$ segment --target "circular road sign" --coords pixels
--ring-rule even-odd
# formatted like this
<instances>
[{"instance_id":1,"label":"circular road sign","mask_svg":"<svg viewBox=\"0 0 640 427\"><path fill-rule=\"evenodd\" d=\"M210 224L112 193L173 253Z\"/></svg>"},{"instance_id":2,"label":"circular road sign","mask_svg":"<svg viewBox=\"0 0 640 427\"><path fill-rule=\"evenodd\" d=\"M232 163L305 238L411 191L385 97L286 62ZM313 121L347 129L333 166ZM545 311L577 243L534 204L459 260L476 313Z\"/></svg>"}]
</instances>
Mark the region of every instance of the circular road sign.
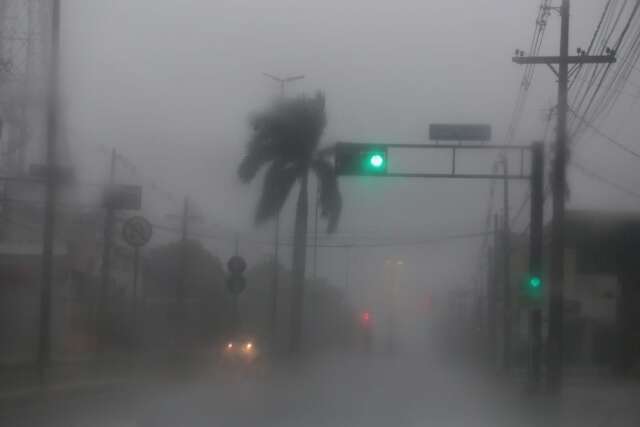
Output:
<instances>
[{"instance_id":1,"label":"circular road sign","mask_svg":"<svg viewBox=\"0 0 640 427\"><path fill-rule=\"evenodd\" d=\"M237 274L241 274L246 270L247 264L244 258L238 255L235 255L228 259L227 268L230 273Z\"/></svg>"},{"instance_id":2,"label":"circular road sign","mask_svg":"<svg viewBox=\"0 0 640 427\"><path fill-rule=\"evenodd\" d=\"M145 245L150 240L152 233L152 225L144 217L136 216L128 219L123 225L122 232L123 239L130 245L134 247L140 247Z\"/></svg>"},{"instance_id":3,"label":"circular road sign","mask_svg":"<svg viewBox=\"0 0 640 427\"><path fill-rule=\"evenodd\" d=\"M242 276L236 275L232 275L227 278L227 289L231 294L236 295L240 294L245 290L246 286L246 279Z\"/></svg>"}]
</instances>

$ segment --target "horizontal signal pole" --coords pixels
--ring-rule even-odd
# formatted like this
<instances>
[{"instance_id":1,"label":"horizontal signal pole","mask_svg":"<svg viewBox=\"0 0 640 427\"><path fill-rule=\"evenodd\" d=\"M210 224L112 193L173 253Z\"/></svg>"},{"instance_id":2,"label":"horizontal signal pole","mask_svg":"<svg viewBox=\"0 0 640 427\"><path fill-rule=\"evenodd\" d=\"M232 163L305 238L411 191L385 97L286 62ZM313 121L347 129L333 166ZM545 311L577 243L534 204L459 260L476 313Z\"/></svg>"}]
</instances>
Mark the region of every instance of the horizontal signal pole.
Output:
<instances>
[{"instance_id":1,"label":"horizontal signal pole","mask_svg":"<svg viewBox=\"0 0 640 427\"><path fill-rule=\"evenodd\" d=\"M506 175L502 174L468 174L450 173L452 174L444 173L386 173L384 174L360 174L359 176L387 178L442 178L452 178L475 179L498 179L502 180L507 179L526 180L530 179L530 175L518 174L510 174Z\"/></svg>"}]
</instances>

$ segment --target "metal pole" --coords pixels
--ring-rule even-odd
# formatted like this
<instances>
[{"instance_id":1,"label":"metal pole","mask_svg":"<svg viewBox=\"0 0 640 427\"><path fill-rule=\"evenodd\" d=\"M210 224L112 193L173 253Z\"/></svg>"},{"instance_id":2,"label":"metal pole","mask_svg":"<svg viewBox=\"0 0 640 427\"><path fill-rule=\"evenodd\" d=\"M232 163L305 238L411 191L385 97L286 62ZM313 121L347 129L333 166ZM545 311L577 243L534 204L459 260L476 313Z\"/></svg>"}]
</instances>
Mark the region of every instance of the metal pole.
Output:
<instances>
[{"instance_id":1,"label":"metal pole","mask_svg":"<svg viewBox=\"0 0 640 427\"><path fill-rule=\"evenodd\" d=\"M560 11L561 17L561 30L560 51L558 71L558 115L556 128L557 132L552 181L553 199L553 214L551 230L552 236L550 281L549 334L549 386L552 391L560 391L562 384L563 344L563 310L564 229L566 169L568 76L569 22L569 14L570 4L569 0L562 0Z\"/></svg>"},{"instance_id":2,"label":"metal pole","mask_svg":"<svg viewBox=\"0 0 640 427\"><path fill-rule=\"evenodd\" d=\"M315 282L317 278L317 262L318 240L318 230L319 208L319 196L320 190L319 188L320 184L318 181L316 189L315 207L314 230L314 236L313 259L313 281Z\"/></svg>"},{"instance_id":3,"label":"metal pole","mask_svg":"<svg viewBox=\"0 0 640 427\"><path fill-rule=\"evenodd\" d=\"M276 348L277 330L278 291L279 285L278 281L279 277L279 271L278 273L279 265L278 259L279 253L279 247L278 242L280 223L279 212L276 217L275 232L275 240L273 266L273 277L271 301L271 310L270 321L271 331L272 349L274 352Z\"/></svg>"},{"instance_id":4,"label":"metal pole","mask_svg":"<svg viewBox=\"0 0 640 427\"><path fill-rule=\"evenodd\" d=\"M274 262L271 312L271 335L275 340L277 324L277 302L279 282L278 267L279 269L279 239L280 217L280 211L278 211L276 215L276 220L274 234ZM262 73L267 77L275 81L279 84L281 101L285 96L285 87L286 83L302 79L305 77L301 75L282 78L270 74Z\"/></svg>"},{"instance_id":5,"label":"metal pole","mask_svg":"<svg viewBox=\"0 0 640 427\"><path fill-rule=\"evenodd\" d=\"M506 372L509 372L511 368L511 350L512 328L512 311L511 284L510 231L509 194L508 165L506 155L502 161L504 174L503 215L503 275L503 323L504 321L503 335L503 367Z\"/></svg>"},{"instance_id":6,"label":"metal pole","mask_svg":"<svg viewBox=\"0 0 640 427\"><path fill-rule=\"evenodd\" d=\"M50 361L51 351L51 300L53 276L54 235L55 223L55 212L57 184L55 177L55 169L57 165L56 155L58 132L58 98L59 68L60 32L60 0L52 0L51 55L49 75L49 89L47 111L47 127L46 158L47 170L45 210L43 238L42 271L42 280L40 300L40 310L38 348L38 367L40 383L44 384L46 380L46 370Z\"/></svg>"},{"instance_id":7,"label":"metal pole","mask_svg":"<svg viewBox=\"0 0 640 427\"><path fill-rule=\"evenodd\" d=\"M499 367L499 348L498 319L498 314L499 308L498 301L498 286L503 283L502 273L500 275L500 265L503 248L500 237L501 236L500 219L498 214L494 214L494 242L493 259L494 263L493 267L494 291L494 296L495 300L494 305L495 310L493 316L494 316L495 328L496 333L494 339L494 346L493 350L495 357L496 367Z\"/></svg>"},{"instance_id":8,"label":"metal pole","mask_svg":"<svg viewBox=\"0 0 640 427\"><path fill-rule=\"evenodd\" d=\"M350 274L351 252L351 246L345 246L346 252L346 258L345 256L346 261L345 282L345 294L348 294L350 286Z\"/></svg>"},{"instance_id":9,"label":"metal pole","mask_svg":"<svg viewBox=\"0 0 640 427\"><path fill-rule=\"evenodd\" d=\"M139 262L139 248L135 246L134 251L133 280L133 284L132 291L133 289L132 320L132 339L132 349L134 349L137 338L138 325L137 321L138 301L138 295L137 288L138 284Z\"/></svg>"},{"instance_id":10,"label":"metal pole","mask_svg":"<svg viewBox=\"0 0 640 427\"><path fill-rule=\"evenodd\" d=\"M496 301L496 280L497 276L495 266L496 251L495 247L489 247L488 251L487 286L487 305L488 347L489 351L488 354L492 365L494 365L496 360L497 336L497 315L496 310L497 306ZM497 229L494 229L494 234L497 234Z\"/></svg>"},{"instance_id":11,"label":"metal pole","mask_svg":"<svg viewBox=\"0 0 640 427\"><path fill-rule=\"evenodd\" d=\"M103 235L103 247L101 271L101 280L100 295L98 317L98 337L101 352L105 350L107 333L109 288L110 276L111 255L113 242L113 230L115 219L115 212L113 208L114 192L113 183L114 183L116 159L117 155L115 149L112 149L110 160L109 173L109 180L107 190L105 197L105 206L106 210L105 215Z\"/></svg>"},{"instance_id":12,"label":"metal pole","mask_svg":"<svg viewBox=\"0 0 640 427\"><path fill-rule=\"evenodd\" d=\"M239 233L236 232L234 236L234 242L235 254L236 256L239 255Z\"/></svg>"},{"instance_id":13,"label":"metal pole","mask_svg":"<svg viewBox=\"0 0 640 427\"><path fill-rule=\"evenodd\" d=\"M189 199L188 196L184 198L183 207L183 212L181 224L181 248L180 271L180 275L176 292L177 301L181 309L183 308L186 291L186 280L188 256L187 251L188 233L189 211Z\"/></svg>"},{"instance_id":14,"label":"metal pole","mask_svg":"<svg viewBox=\"0 0 640 427\"><path fill-rule=\"evenodd\" d=\"M543 240L543 203L544 157L544 146L542 142L535 142L532 147L531 182L530 242L529 253L529 277L537 277L542 279ZM536 305L531 310L529 316L530 344L531 351L530 366L530 386L533 391L538 391L541 379L542 331L542 311L540 306Z\"/></svg>"}]
</instances>

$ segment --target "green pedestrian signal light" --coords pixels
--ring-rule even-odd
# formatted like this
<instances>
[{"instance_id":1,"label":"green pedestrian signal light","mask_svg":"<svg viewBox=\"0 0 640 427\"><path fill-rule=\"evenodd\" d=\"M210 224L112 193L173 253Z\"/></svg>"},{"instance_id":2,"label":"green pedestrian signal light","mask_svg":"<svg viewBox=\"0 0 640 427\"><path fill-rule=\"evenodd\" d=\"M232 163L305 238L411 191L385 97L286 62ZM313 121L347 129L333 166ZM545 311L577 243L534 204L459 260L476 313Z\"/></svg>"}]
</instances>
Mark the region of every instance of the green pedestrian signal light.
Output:
<instances>
[{"instance_id":1,"label":"green pedestrian signal light","mask_svg":"<svg viewBox=\"0 0 640 427\"><path fill-rule=\"evenodd\" d=\"M526 277L522 282L521 294L522 298L524 298L522 302L526 304L534 304L536 305L540 303L544 295L542 277L535 275L531 275Z\"/></svg>"},{"instance_id":2,"label":"green pedestrian signal light","mask_svg":"<svg viewBox=\"0 0 640 427\"><path fill-rule=\"evenodd\" d=\"M336 144L335 157L335 170L338 175L358 176L386 175L388 166L388 154L387 146L383 144L376 144L341 142Z\"/></svg>"},{"instance_id":3,"label":"green pedestrian signal light","mask_svg":"<svg viewBox=\"0 0 640 427\"><path fill-rule=\"evenodd\" d=\"M532 288L537 289L541 287L542 283L541 279L538 277L534 276L529 279L529 286Z\"/></svg>"}]
</instances>

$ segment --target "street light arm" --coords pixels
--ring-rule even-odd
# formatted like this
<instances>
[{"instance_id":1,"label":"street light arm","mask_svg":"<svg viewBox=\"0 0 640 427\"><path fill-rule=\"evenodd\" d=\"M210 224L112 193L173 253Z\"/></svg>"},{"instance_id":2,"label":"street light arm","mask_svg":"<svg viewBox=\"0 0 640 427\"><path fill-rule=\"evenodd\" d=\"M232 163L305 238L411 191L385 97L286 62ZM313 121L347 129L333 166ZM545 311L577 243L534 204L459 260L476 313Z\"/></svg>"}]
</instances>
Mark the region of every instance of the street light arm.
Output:
<instances>
[{"instance_id":1,"label":"street light arm","mask_svg":"<svg viewBox=\"0 0 640 427\"><path fill-rule=\"evenodd\" d=\"M298 75L296 76L288 77L283 80L286 82L290 82L302 79L306 76L303 75Z\"/></svg>"},{"instance_id":2,"label":"street light arm","mask_svg":"<svg viewBox=\"0 0 640 427\"><path fill-rule=\"evenodd\" d=\"M285 80L278 77L270 74L268 73L263 72L262 74L265 76L270 78L276 81L281 83Z\"/></svg>"}]
</instances>

